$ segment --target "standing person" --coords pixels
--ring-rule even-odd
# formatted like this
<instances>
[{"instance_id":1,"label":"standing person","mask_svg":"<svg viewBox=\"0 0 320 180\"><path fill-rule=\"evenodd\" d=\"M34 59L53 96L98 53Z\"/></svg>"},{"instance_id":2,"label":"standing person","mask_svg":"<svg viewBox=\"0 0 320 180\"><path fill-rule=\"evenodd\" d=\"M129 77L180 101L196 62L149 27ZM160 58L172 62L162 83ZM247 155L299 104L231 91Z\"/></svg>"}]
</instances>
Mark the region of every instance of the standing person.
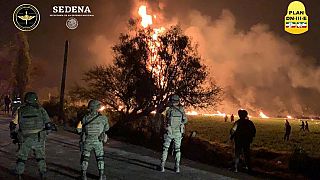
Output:
<instances>
[{"instance_id":1,"label":"standing person","mask_svg":"<svg viewBox=\"0 0 320 180\"><path fill-rule=\"evenodd\" d=\"M12 115L13 117L16 111L22 104L22 102L20 96L15 96L11 105L12 111Z\"/></svg>"},{"instance_id":2,"label":"standing person","mask_svg":"<svg viewBox=\"0 0 320 180\"><path fill-rule=\"evenodd\" d=\"M285 126L285 130L284 141L289 141L289 137L291 133L291 126L288 120L286 118Z\"/></svg>"},{"instance_id":3,"label":"standing person","mask_svg":"<svg viewBox=\"0 0 320 180\"><path fill-rule=\"evenodd\" d=\"M226 114L224 118L224 120L226 123L228 119L228 115Z\"/></svg>"},{"instance_id":4,"label":"standing person","mask_svg":"<svg viewBox=\"0 0 320 180\"><path fill-rule=\"evenodd\" d=\"M38 100L36 93L32 92L26 92L24 100L24 104L18 109L14 119L10 123L9 127L12 139L17 140L13 137L17 137L20 146L18 152L18 157L16 167L16 173L19 179L21 179L25 169L25 163L28 157L30 150L34 151L36 159L38 163L40 176L41 179L45 179L46 172L45 151L45 143L47 134L46 130L50 130L53 128L46 110L39 105ZM19 130L15 130L17 125L19 125Z\"/></svg>"},{"instance_id":5,"label":"standing person","mask_svg":"<svg viewBox=\"0 0 320 180\"><path fill-rule=\"evenodd\" d=\"M11 100L8 94L7 97L6 95L4 100L5 106L5 111L4 109L5 113L5 114L9 114L10 108Z\"/></svg>"},{"instance_id":6,"label":"standing person","mask_svg":"<svg viewBox=\"0 0 320 180\"><path fill-rule=\"evenodd\" d=\"M300 132L302 131L305 131L305 125L304 121L301 120L301 124L300 127L301 125Z\"/></svg>"},{"instance_id":7,"label":"standing person","mask_svg":"<svg viewBox=\"0 0 320 180\"><path fill-rule=\"evenodd\" d=\"M234 115L232 113L231 118L231 122L234 122Z\"/></svg>"},{"instance_id":8,"label":"standing person","mask_svg":"<svg viewBox=\"0 0 320 180\"><path fill-rule=\"evenodd\" d=\"M305 130L309 132L309 128L307 120L305 123Z\"/></svg>"},{"instance_id":9,"label":"standing person","mask_svg":"<svg viewBox=\"0 0 320 180\"><path fill-rule=\"evenodd\" d=\"M248 112L245 110L239 110L238 113L240 119L235 122L231 130L230 131L230 140L234 140L235 148L235 172L238 172L238 168L239 164L240 156L243 153L246 165L246 167L250 172L251 170L250 157L250 144L251 144L256 133L256 129L253 123L248 117Z\"/></svg>"},{"instance_id":10,"label":"standing person","mask_svg":"<svg viewBox=\"0 0 320 180\"><path fill-rule=\"evenodd\" d=\"M79 123L77 127L77 131L81 133L80 148L81 154L81 169L82 173L81 177L83 180L87 180L86 174L89 162L91 151L95 152L96 159L99 172L99 180L103 180L107 178L106 177L104 171L104 156L103 143L107 143L107 136L106 132L109 130L109 126L108 119L105 115L102 115L99 111L101 104L98 100L89 100L88 107L89 111L83 118Z\"/></svg>"},{"instance_id":11,"label":"standing person","mask_svg":"<svg viewBox=\"0 0 320 180\"><path fill-rule=\"evenodd\" d=\"M185 125L187 122L187 117L184 110L183 106L180 103L180 99L178 95L171 95L169 105L166 109L162 114L165 116L165 124L164 122L165 128L164 138L163 149L160 167L161 172L165 172L165 165L168 153L168 150L170 146L172 140L174 141L175 161L175 172L179 173L180 171L180 161L181 155L180 148Z\"/></svg>"}]
</instances>

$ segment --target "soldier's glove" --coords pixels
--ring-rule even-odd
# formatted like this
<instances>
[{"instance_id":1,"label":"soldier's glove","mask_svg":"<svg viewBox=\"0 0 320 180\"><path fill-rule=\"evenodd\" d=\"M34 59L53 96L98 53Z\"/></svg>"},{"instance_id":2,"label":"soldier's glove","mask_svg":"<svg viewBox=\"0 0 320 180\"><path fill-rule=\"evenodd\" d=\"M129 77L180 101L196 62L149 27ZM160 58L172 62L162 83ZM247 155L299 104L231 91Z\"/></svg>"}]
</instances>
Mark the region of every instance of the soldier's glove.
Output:
<instances>
[{"instance_id":1,"label":"soldier's glove","mask_svg":"<svg viewBox=\"0 0 320 180\"><path fill-rule=\"evenodd\" d=\"M9 125L10 132L13 132L15 129L17 125L16 123L15 125L15 123L11 121Z\"/></svg>"},{"instance_id":2,"label":"soldier's glove","mask_svg":"<svg viewBox=\"0 0 320 180\"><path fill-rule=\"evenodd\" d=\"M57 128L55 124L53 123L49 122L45 124L45 128L44 129L46 130L57 131Z\"/></svg>"},{"instance_id":3,"label":"soldier's glove","mask_svg":"<svg viewBox=\"0 0 320 180\"><path fill-rule=\"evenodd\" d=\"M103 140L103 143L107 143L108 139L108 137L106 133Z\"/></svg>"},{"instance_id":4,"label":"soldier's glove","mask_svg":"<svg viewBox=\"0 0 320 180\"><path fill-rule=\"evenodd\" d=\"M11 138L13 143L15 144L19 142L18 139L18 133L14 131L15 132L11 132L10 135Z\"/></svg>"}]
</instances>

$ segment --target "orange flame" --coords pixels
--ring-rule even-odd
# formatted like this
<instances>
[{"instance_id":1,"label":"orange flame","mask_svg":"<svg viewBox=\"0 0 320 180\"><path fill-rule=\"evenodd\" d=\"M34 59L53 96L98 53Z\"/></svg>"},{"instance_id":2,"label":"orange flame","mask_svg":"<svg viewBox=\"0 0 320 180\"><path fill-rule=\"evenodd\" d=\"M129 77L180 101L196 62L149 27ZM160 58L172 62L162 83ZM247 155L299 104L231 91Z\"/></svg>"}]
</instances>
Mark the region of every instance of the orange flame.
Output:
<instances>
[{"instance_id":1,"label":"orange flame","mask_svg":"<svg viewBox=\"0 0 320 180\"><path fill-rule=\"evenodd\" d=\"M147 9L146 5L141 5L139 8L138 13L141 17L142 18L141 22L141 26L145 28L149 26L150 24L151 26L153 22L152 20L152 16L147 14Z\"/></svg>"},{"instance_id":2,"label":"orange flame","mask_svg":"<svg viewBox=\"0 0 320 180\"><path fill-rule=\"evenodd\" d=\"M293 119L293 117L289 115L287 115L288 120L289 119Z\"/></svg>"},{"instance_id":3,"label":"orange flame","mask_svg":"<svg viewBox=\"0 0 320 180\"><path fill-rule=\"evenodd\" d=\"M262 118L270 118L266 115L261 111L260 110L259 116Z\"/></svg>"},{"instance_id":4,"label":"orange flame","mask_svg":"<svg viewBox=\"0 0 320 180\"><path fill-rule=\"evenodd\" d=\"M101 106L99 110L97 111L101 111L100 112L106 109L106 107L105 106Z\"/></svg>"},{"instance_id":5,"label":"orange flame","mask_svg":"<svg viewBox=\"0 0 320 180\"><path fill-rule=\"evenodd\" d=\"M198 112L194 111L189 111L185 113L188 115L192 115L193 116L198 115Z\"/></svg>"}]
</instances>

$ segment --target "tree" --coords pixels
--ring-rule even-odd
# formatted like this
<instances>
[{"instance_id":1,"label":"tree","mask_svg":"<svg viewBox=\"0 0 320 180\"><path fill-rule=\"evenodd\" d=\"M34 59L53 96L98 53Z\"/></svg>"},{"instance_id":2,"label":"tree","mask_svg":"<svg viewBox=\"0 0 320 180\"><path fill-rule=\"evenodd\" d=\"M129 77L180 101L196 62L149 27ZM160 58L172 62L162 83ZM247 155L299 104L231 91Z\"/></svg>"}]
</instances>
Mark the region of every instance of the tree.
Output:
<instances>
[{"instance_id":1,"label":"tree","mask_svg":"<svg viewBox=\"0 0 320 180\"><path fill-rule=\"evenodd\" d=\"M22 32L21 32L17 34L17 56L13 64L12 73L13 71L13 83L14 95L18 95L22 96L26 89L29 82L29 78L31 59L29 51L30 51L27 36Z\"/></svg>"},{"instance_id":2,"label":"tree","mask_svg":"<svg viewBox=\"0 0 320 180\"><path fill-rule=\"evenodd\" d=\"M217 86L213 80L209 78L207 69L197 51L197 45L192 45L191 38L183 34L181 27L174 26L164 32L155 34L155 31L151 29L137 29L132 28L127 34L120 34L119 43L113 46L114 58L114 63L111 65L95 67L84 74L84 79L86 86L77 86L70 92L72 96L78 99L85 99L96 98L108 105L113 109L121 112L126 115L127 119L134 119L142 116L147 115L153 111L161 112L167 104L169 97L173 94L177 94L181 97L182 103L186 106L191 106L199 108L210 106L214 106L220 99L221 88Z\"/></svg>"}]
</instances>

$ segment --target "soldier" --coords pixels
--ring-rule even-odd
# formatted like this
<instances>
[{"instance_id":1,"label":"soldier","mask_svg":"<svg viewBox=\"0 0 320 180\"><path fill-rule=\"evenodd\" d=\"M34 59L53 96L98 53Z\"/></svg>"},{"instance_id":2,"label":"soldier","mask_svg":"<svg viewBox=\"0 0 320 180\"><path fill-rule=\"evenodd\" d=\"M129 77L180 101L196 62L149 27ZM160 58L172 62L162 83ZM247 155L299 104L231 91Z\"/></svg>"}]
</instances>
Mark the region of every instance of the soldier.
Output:
<instances>
[{"instance_id":1,"label":"soldier","mask_svg":"<svg viewBox=\"0 0 320 180\"><path fill-rule=\"evenodd\" d=\"M253 141L253 137L255 137L256 131L255 127L253 123L248 117L248 112L245 110L239 110L238 113L240 119L235 122L231 130L230 131L230 140L234 140L235 146L235 172L238 172L238 166L241 153L243 153L245 158L246 168L250 171L251 171L250 160L250 145Z\"/></svg>"},{"instance_id":2,"label":"soldier","mask_svg":"<svg viewBox=\"0 0 320 180\"><path fill-rule=\"evenodd\" d=\"M18 157L16 167L16 173L21 180L25 167L25 161L27 160L30 149L34 151L36 159L38 163L40 176L41 179L45 179L46 170L45 153L45 143L47 134L46 130L50 130L53 128L46 110L39 105L38 100L36 93L32 92L26 92L24 100L24 104L18 108L14 119L10 123L9 128L10 126L11 139L17 137L20 146L18 152ZM15 130L17 125L19 125L19 130Z\"/></svg>"},{"instance_id":3,"label":"soldier","mask_svg":"<svg viewBox=\"0 0 320 180\"><path fill-rule=\"evenodd\" d=\"M285 130L284 141L289 141L289 137L291 133L291 126L288 120L286 118L285 126Z\"/></svg>"},{"instance_id":4,"label":"soldier","mask_svg":"<svg viewBox=\"0 0 320 180\"><path fill-rule=\"evenodd\" d=\"M163 113L162 113L165 117L165 132L164 137L163 150L160 167L161 172L165 172L165 164L167 157L169 148L172 140L174 141L175 161L175 172L180 172L180 167L179 169L181 155L180 148L182 139L182 135L184 132L184 126L187 122L187 117L185 113L184 109L181 105L179 99L180 99L178 95L173 95L170 97L170 101L169 105Z\"/></svg>"},{"instance_id":5,"label":"soldier","mask_svg":"<svg viewBox=\"0 0 320 180\"><path fill-rule=\"evenodd\" d=\"M83 118L79 123L77 127L78 132L81 132L80 148L81 152L81 163L82 179L85 180L87 179L86 173L90 156L91 151L94 150L97 162L99 173L99 180L107 179L104 173L104 156L103 143L107 143L107 137L106 133L109 129L108 119L105 115L100 114L99 109L101 105L99 101L95 100L89 100L88 107L89 111Z\"/></svg>"}]
</instances>

